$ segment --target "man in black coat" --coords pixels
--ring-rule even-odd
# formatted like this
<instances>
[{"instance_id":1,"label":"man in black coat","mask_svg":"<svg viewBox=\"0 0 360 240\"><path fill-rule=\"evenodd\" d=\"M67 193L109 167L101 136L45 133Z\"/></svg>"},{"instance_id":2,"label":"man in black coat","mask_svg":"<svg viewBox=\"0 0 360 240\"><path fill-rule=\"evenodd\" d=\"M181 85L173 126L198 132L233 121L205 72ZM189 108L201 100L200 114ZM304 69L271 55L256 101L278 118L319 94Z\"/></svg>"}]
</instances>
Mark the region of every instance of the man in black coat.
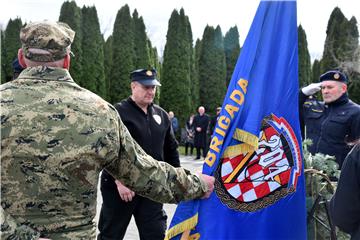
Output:
<instances>
[{"instance_id":1,"label":"man in black coat","mask_svg":"<svg viewBox=\"0 0 360 240\"><path fill-rule=\"evenodd\" d=\"M332 198L330 204L330 214L333 221L336 226L337 226L343 231L350 234L352 239L360 239L360 140L357 145L353 148L346 158L343 165L340 178L337 187L336 192Z\"/></svg>"},{"instance_id":2,"label":"man in black coat","mask_svg":"<svg viewBox=\"0 0 360 240\"><path fill-rule=\"evenodd\" d=\"M174 137L171 127L171 123L167 112L158 106L152 103L156 92L156 87L161 85L156 78L156 70L139 69L131 73L131 85L132 95L127 99L115 104L115 106L120 115L121 119L128 129L131 135L147 154L151 155L155 159L167 162L176 168L180 166L179 154L177 149L178 145ZM151 240L164 239L165 235L167 217L162 204L137 195L130 189L125 186L119 181L114 179L111 175L104 171L101 177L101 189L103 200L99 222L99 227L100 233L97 239L106 240L116 240L123 239L128 225L133 214L141 240Z\"/></svg>"},{"instance_id":3,"label":"man in black coat","mask_svg":"<svg viewBox=\"0 0 360 240\"><path fill-rule=\"evenodd\" d=\"M209 117L205 112L205 108L201 105L198 109L198 113L194 118L193 126L195 130L194 141L194 146L196 149L196 153L197 155L195 159L200 159L201 154L200 152L202 149L202 154L203 158L205 158L207 153L207 131L209 123Z\"/></svg>"},{"instance_id":4,"label":"man in black coat","mask_svg":"<svg viewBox=\"0 0 360 240\"><path fill-rule=\"evenodd\" d=\"M299 99L302 106L300 109L306 128L305 137L312 140L312 144L309 148L310 154L321 153L335 157L340 169L344 160L350 149L348 143L353 141L360 137L360 106L349 99L347 92L347 76L338 70L331 70L320 76L320 83L314 83L301 89ZM323 102L316 100L306 100L307 96L313 95L321 89Z\"/></svg>"}]
</instances>

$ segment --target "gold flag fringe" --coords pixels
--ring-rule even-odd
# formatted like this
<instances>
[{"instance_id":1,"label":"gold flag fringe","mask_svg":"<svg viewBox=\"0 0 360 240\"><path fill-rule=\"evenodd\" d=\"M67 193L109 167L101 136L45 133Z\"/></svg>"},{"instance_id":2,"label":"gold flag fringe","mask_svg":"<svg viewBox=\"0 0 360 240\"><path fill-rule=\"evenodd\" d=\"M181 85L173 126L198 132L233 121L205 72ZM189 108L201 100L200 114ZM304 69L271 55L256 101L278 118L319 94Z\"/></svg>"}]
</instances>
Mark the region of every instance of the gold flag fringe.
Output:
<instances>
[{"instance_id":1,"label":"gold flag fringe","mask_svg":"<svg viewBox=\"0 0 360 240\"><path fill-rule=\"evenodd\" d=\"M237 140L245 143L252 146L254 151L258 149L258 137L244 130L237 128L234 133L233 138Z\"/></svg>"},{"instance_id":2,"label":"gold flag fringe","mask_svg":"<svg viewBox=\"0 0 360 240\"><path fill-rule=\"evenodd\" d=\"M197 212L194 216L182 222L181 222L167 230L164 240L168 240L178 235L179 234L188 230L190 230L195 227L198 221L198 214ZM189 232L190 234L190 231Z\"/></svg>"}]
</instances>

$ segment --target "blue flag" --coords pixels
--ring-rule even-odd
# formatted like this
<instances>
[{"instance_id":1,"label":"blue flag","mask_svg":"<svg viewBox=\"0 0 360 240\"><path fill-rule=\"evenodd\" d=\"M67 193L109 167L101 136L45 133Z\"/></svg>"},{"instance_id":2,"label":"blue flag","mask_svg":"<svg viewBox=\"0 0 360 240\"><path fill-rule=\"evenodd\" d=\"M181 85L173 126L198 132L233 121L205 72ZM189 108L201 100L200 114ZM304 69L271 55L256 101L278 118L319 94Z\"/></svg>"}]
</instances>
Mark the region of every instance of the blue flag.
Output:
<instances>
[{"instance_id":1,"label":"blue flag","mask_svg":"<svg viewBox=\"0 0 360 240\"><path fill-rule=\"evenodd\" d=\"M203 166L203 173L216 177L214 193L208 199L183 202L178 206L166 236L169 239L285 239L306 239L306 222L305 191L298 109L298 53L296 1L262 1L260 3L233 73L211 141L210 148Z\"/></svg>"}]
</instances>

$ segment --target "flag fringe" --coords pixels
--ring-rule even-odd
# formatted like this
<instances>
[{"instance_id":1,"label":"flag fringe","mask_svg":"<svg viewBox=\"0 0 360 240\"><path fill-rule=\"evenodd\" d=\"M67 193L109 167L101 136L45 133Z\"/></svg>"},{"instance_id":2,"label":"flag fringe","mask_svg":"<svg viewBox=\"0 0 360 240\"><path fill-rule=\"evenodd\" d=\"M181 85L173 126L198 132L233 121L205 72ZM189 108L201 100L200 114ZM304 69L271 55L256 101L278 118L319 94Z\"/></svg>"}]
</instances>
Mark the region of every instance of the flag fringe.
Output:
<instances>
[{"instance_id":1,"label":"flag fringe","mask_svg":"<svg viewBox=\"0 0 360 240\"><path fill-rule=\"evenodd\" d=\"M237 156L243 153L252 152L255 150L254 147L248 144L243 143L241 144L230 146L228 146L224 152L223 156L221 157L226 158L232 158Z\"/></svg>"},{"instance_id":2,"label":"flag fringe","mask_svg":"<svg viewBox=\"0 0 360 240\"><path fill-rule=\"evenodd\" d=\"M245 143L253 147L252 151L253 150L257 150L258 148L258 137L255 135L244 130L237 128L236 127L236 131L234 133L233 138L237 140Z\"/></svg>"},{"instance_id":3,"label":"flag fringe","mask_svg":"<svg viewBox=\"0 0 360 240\"><path fill-rule=\"evenodd\" d=\"M168 230L167 231L164 240L168 240L187 230L190 230L195 227L198 221L198 214L197 212L194 216L186 220L175 225Z\"/></svg>"}]
</instances>

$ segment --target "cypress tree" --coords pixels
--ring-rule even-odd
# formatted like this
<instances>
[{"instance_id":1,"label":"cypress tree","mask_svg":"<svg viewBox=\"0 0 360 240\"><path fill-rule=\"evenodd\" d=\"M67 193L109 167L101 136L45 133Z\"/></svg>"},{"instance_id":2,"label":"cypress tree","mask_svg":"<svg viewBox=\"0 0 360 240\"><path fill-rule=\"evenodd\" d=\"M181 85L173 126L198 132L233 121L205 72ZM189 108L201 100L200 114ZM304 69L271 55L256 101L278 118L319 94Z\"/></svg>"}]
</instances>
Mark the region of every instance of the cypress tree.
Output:
<instances>
[{"instance_id":1,"label":"cypress tree","mask_svg":"<svg viewBox=\"0 0 360 240\"><path fill-rule=\"evenodd\" d=\"M320 61L316 59L315 59L312 66L311 77L312 75L311 79L311 83L315 83L319 82L319 78L321 74L320 67Z\"/></svg>"},{"instance_id":2,"label":"cypress tree","mask_svg":"<svg viewBox=\"0 0 360 240\"><path fill-rule=\"evenodd\" d=\"M231 79L233 71L240 53L239 35L238 31L237 26L233 26L229 30L225 35L224 40L224 45L226 64L226 85L227 87Z\"/></svg>"},{"instance_id":3,"label":"cypress tree","mask_svg":"<svg viewBox=\"0 0 360 240\"><path fill-rule=\"evenodd\" d=\"M59 21L66 23L76 32L74 40L71 46L71 50L74 54L74 57L71 58L70 73L74 80L81 86L86 86L86 79L82 79L82 63L83 65L82 56L82 27L81 25L82 19L81 9L76 5L75 1L70 1L72 2L67 1L62 4L60 12Z\"/></svg>"},{"instance_id":4,"label":"cypress tree","mask_svg":"<svg viewBox=\"0 0 360 240\"><path fill-rule=\"evenodd\" d=\"M299 81L300 87L308 86L311 82L311 64L310 55L308 49L306 34L304 30L301 25L299 25L298 30L298 50L299 58L298 56L299 62L298 61L299 67Z\"/></svg>"},{"instance_id":5,"label":"cypress tree","mask_svg":"<svg viewBox=\"0 0 360 240\"><path fill-rule=\"evenodd\" d=\"M349 89L349 96L355 101L359 102L360 100L359 92L360 88L358 83L360 78L357 68L359 60L358 47L359 49L359 33L356 19L353 17L348 21L341 11L340 8L336 7L331 14L329 19L326 33L327 33L321 65L322 73L330 69L340 69L348 75L350 80Z\"/></svg>"},{"instance_id":6,"label":"cypress tree","mask_svg":"<svg viewBox=\"0 0 360 240\"><path fill-rule=\"evenodd\" d=\"M104 44L104 68L105 76L106 88L106 92L109 93L110 91L110 87L109 89L110 83L110 78L112 62L113 58L112 45L113 39L112 35L110 35ZM111 101L107 93L106 101Z\"/></svg>"},{"instance_id":7,"label":"cypress tree","mask_svg":"<svg viewBox=\"0 0 360 240\"><path fill-rule=\"evenodd\" d=\"M199 39L197 39L195 44L194 51L194 67L191 84L192 107L192 113L196 113L197 112L197 108L200 104L200 92L199 73L199 60L201 49L201 40Z\"/></svg>"},{"instance_id":8,"label":"cypress tree","mask_svg":"<svg viewBox=\"0 0 360 240\"><path fill-rule=\"evenodd\" d=\"M2 82L7 82L11 80L12 80L13 74L12 62L17 58L18 49L21 47L21 44L19 36L20 30L23 26L22 21L20 18L13 19L15 20L10 19L5 30L4 35L3 44L4 48L3 51L2 66L4 74L4 76L2 80Z\"/></svg>"},{"instance_id":9,"label":"cypress tree","mask_svg":"<svg viewBox=\"0 0 360 240\"><path fill-rule=\"evenodd\" d=\"M4 83L6 78L5 75L5 68L4 61L5 57L4 44L4 32L5 31L1 30L1 40L0 38L1 44L1 57L0 61L1 69L1 75L0 84Z\"/></svg>"},{"instance_id":10,"label":"cypress tree","mask_svg":"<svg viewBox=\"0 0 360 240\"><path fill-rule=\"evenodd\" d=\"M343 62L343 70L347 73L350 80L349 88L348 89L349 95L354 102L360 104L360 47L358 39L359 39L359 32L357 26L357 21L355 17L352 17L348 23L349 38L349 42L350 48L349 61ZM354 49L352 53L351 49Z\"/></svg>"},{"instance_id":11,"label":"cypress tree","mask_svg":"<svg viewBox=\"0 0 360 240\"><path fill-rule=\"evenodd\" d=\"M344 35L338 33L343 33L343 29L344 25L345 17L341 11L337 6L331 14L328 23L326 33L327 34L324 47L323 57L321 63L321 73L331 69L339 67L337 60L341 58L342 53L340 51L341 42L345 40Z\"/></svg>"},{"instance_id":12,"label":"cypress tree","mask_svg":"<svg viewBox=\"0 0 360 240\"><path fill-rule=\"evenodd\" d=\"M135 9L133 13L134 29L134 53L135 51L134 59L134 65L135 69L144 68L148 68L150 65L150 50L148 44L148 39L146 34L145 25L143 21L143 18L138 16L138 13L136 9Z\"/></svg>"},{"instance_id":13,"label":"cypress tree","mask_svg":"<svg viewBox=\"0 0 360 240\"><path fill-rule=\"evenodd\" d=\"M173 11L169 20L166 45L165 46L161 80L162 85L160 103L162 107L169 111L173 111L178 116L181 126L190 113L191 105L191 94L190 89L191 69L192 47L192 34L190 24L188 18L185 14L183 9L181 9L179 14L176 10Z\"/></svg>"},{"instance_id":14,"label":"cypress tree","mask_svg":"<svg viewBox=\"0 0 360 240\"><path fill-rule=\"evenodd\" d=\"M83 72L82 75L82 79L85 80L84 87L97 94L101 96L105 98L106 92L104 66L103 39L100 31L100 27L98 19L97 12L95 6L89 7L82 7L82 56L84 60L82 67Z\"/></svg>"},{"instance_id":15,"label":"cypress tree","mask_svg":"<svg viewBox=\"0 0 360 240\"><path fill-rule=\"evenodd\" d=\"M134 65L133 61L134 55L134 44L133 40L134 36L133 27L133 20L130 15L129 6L125 4L118 12L115 20L113 34L113 58L111 71L110 76L110 102L113 103L119 102L121 100L128 97L130 94L130 83L129 76L130 72L134 70Z\"/></svg>"},{"instance_id":16,"label":"cypress tree","mask_svg":"<svg viewBox=\"0 0 360 240\"><path fill-rule=\"evenodd\" d=\"M150 62L150 66L154 67L157 71L157 78L160 82L161 78L161 63L159 60L157 49L156 47L152 47L151 41L148 38L147 40L147 44L149 48ZM162 88L157 88L156 95L154 99L154 103L158 104L160 103L161 89Z\"/></svg>"},{"instance_id":17,"label":"cypress tree","mask_svg":"<svg viewBox=\"0 0 360 240\"><path fill-rule=\"evenodd\" d=\"M345 68L349 62L353 62L354 58L353 54L356 50L359 44L358 40L359 34L356 24L356 19L352 18L349 22L338 7L336 7L331 14L329 19L326 33L327 34L324 47L323 58L321 62L321 68L322 72L335 68Z\"/></svg>"},{"instance_id":18,"label":"cypress tree","mask_svg":"<svg viewBox=\"0 0 360 240\"><path fill-rule=\"evenodd\" d=\"M200 94L200 104L204 106L211 115L215 114L216 107L220 106L222 104L226 89L226 71L225 56L223 44L223 40L221 30L219 26L215 29L210 26L206 26L203 36L200 56L199 59L199 72Z\"/></svg>"},{"instance_id":19,"label":"cypress tree","mask_svg":"<svg viewBox=\"0 0 360 240\"><path fill-rule=\"evenodd\" d=\"M156 47L152 47L151 41L148 38L147 40L147 44L149 48L150 64L150 66L154 66L157 69L158 75L160 70L161 64L159 60L158 52Z\"/></svg>"}]
</instances>

